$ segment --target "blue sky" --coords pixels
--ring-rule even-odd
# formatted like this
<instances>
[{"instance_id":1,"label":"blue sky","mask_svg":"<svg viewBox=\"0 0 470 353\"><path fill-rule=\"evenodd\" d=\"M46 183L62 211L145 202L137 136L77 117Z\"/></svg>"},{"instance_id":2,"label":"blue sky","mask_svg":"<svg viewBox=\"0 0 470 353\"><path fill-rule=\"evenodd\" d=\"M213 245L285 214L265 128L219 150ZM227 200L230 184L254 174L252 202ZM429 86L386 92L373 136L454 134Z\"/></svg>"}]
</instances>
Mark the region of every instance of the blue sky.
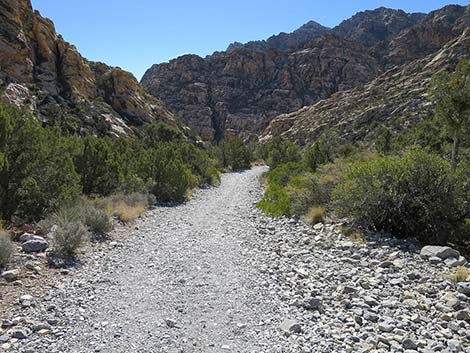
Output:
<instances>
[{"instance_id":1,"label":"blue sky","mask_svg":"<svg viewBox=\"0 0 470 353\"><path fill-rule=\"evenodd\" d=\"M449 4L469 5L469 1L460 1L422 0L417 1L403 0L386 1L366 0L357 1L349 0L175 0L168 1L152 0L32 0L33 7L54 21L57 31L68 41L77 46L82 55L91 60L99 61L131 71L140 79L143 74L152 64L164 62L183 54L192 53L204 56L218 50L223 50L233 41L245 42L250 40L263 39L280 32L290 32L310 20L314 20L326 26L332 27L357 12L382 6L402 9L408 12L428 12Z\"/></svg>"}]
</instances>

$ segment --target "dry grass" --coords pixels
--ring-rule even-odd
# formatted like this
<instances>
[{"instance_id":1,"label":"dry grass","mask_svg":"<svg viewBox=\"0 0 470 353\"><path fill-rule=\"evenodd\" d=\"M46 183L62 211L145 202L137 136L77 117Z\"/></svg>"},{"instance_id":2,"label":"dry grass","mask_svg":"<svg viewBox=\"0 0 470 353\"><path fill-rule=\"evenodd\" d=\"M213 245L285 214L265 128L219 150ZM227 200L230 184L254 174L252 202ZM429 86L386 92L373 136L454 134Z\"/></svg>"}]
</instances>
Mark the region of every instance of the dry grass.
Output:
<instances>
[{"instance_id":1,"label":"dry grass","mask_svg":"<svg viewBox=\"0 0 470 353\"><path fill-rule=\"evenodd\" d=\"M124 223L128 223L136 219L146 212L146 206L142 203L143 204L138 203L130 205L122 201L115 203L113 209L113 213L120 221Z\"/></svg>"},{"instance_id":2,"label":"dry grass","mask_svg":"<svg viewBox=\"0 0 470 353\"><path fill-rule=\"evenodd\" d=\"M451 276L451 281L455 283L463 282L468 281L470 280L470 268L468 268L464 266L458 266L452 271Z\"/></svg>"},{"instance_id":3,"label":"dry grass","mask_svg":"<svg viewBox=\"0 0 470 353\"><path fill-rule=\"evenodd\" d=\"M304 217L305 222L311 225L314 225L318 223L322 223L324 222L325 208L323 207L314 207L310 208L306 215Z\"/></svg>"},{"instance_id":4,"label":"dry grass","mask_svg":"<svg viewBox=\"0 0 470 353\"><path fill-rule=\"evenodd\" d=\"M362 231L352 226L346 225L342 225L337 228L344 234L344 235L348 237L349 240L355 243L360 244L364 244L367 242Z\"/></svg>"}]
</instances>

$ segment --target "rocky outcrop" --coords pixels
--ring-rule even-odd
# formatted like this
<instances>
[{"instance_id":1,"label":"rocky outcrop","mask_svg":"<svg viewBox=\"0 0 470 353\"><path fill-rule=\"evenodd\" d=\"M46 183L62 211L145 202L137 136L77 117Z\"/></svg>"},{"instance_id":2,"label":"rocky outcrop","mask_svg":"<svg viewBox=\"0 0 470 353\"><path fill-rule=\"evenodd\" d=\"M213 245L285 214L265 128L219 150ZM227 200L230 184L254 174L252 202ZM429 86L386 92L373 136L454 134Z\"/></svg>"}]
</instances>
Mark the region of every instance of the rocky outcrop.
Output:
<instances>
[{"instance_id":1,"label":"rocky outcrop","mask_svg":"<svg viewBox=\"0 0 470 353\"><path fill-rule=\"evenodd\" d=\"M194 55L186 55L165 64L155 65L144 74L142 82L149 92L166 103L184 122L208 139L219 139L228 131L246 137L260 132L274 116L301 108L338 91L348 89L367 82L377 75L380 69L376 59L369 54L367 49L357 44L332 35L328 35L309 42L299 49L288 51L280 50L256 51L243 49L216 54L204 59Z\"/></svg>"},{"instance_id":2,"label":"rocky outcrop","mask_svg":"<svg viewBox=\"0 0 470 353\"><path fill-rule=\"evenodd\" d=\"M67 42L56 33L53 22L43 17L37 11L33 11L30 0L0 0L0 94L3 101L17 105L26 105L30 110L39 112L44 120L61 119L67 129L81 132L88 130L93 133L132 134L132 128L151 121L163 121L177 126L175 118L157 99L147 94L134 77L129 73L117 68L112 68L102 64L91 63L82 57L75 47Z\"/></svg>"},{"instance_id":3,"label":"rocky outcrop","mask_svg":"<svg viewBox=\"0 0 470 353\"><path fill-rule=\"evenodd\" d=\"M268 139L273 136L283 136L302 145L308 145L315 141L322 133L335 131L344 142L360 142L367 143L372 141L378 136L378 130L386 126L396 133L410 128L420 121L432 115L432 106L427 96L430 81L433 75L440 70L452 69L460 59L467 58L470 51L470 29L466 29L457 39L448 42L440 51L401 67L396 67L386 72L365 86L359 86L352 90L338 93L309 107L304 108L296 112L279 116L272 120L269 126L263 134L262 139Z\"/></svg>"}]
</instances>

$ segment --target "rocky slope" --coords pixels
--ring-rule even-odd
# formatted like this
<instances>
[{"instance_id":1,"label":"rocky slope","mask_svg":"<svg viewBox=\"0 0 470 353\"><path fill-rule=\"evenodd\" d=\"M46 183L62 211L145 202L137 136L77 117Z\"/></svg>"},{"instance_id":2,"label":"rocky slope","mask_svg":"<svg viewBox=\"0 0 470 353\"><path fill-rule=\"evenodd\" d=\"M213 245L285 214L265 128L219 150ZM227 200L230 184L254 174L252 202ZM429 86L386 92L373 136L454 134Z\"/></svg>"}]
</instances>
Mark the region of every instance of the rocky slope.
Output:
<instances>
[{"instance_id":1,"label":"rocky slope","mask_svg":"<svg viewBox=\"0 0 470 353\"><path fill-rule=\"evenodd\" d=\"M74 46L65 41L55 30L53 22L43 17L37 11L33 11L30 0L0 0L0 92L1 100L18 105L27 105L31 110L39 112L44 120L60 119L67 129L75 131L90 130L95 133L124 135L132 132L132 127L138 126L146 122L161 121L177 125L175 118L159 100L146 93L135 78L129 73L117 68L113 68L100 63L92 63L83 58Z\"/></svg>"},{"instance_id":2,"label":"rocky slope","mask_svg":"<svg viewBox=\"0 0 470 353\"><path fill-rule=\"evenodd\" d=\"M183 121L206 138L220 138L224 135L233 133L247 136L251 133L255 134L263 129L271 118L281 113L291 112L341 90L348 89L367 82L378 74L379 66L376 60L361 46L332 35L328 35L306 43L302 49L291 51L272 50L268 51L256 51L243 49L229 52L218 53L205 59L192 55L187 55L160 65L154 65L143 77L142 82L149 92L165 102Z\"/></svg>"},{"instance_id":3,"label":"rocky slope","mask_svg":"<svg viewBox=\"0 0 470 353\"><path fill-rule=\"evenodd\" d=\"M263 134L262 139L280 135L304 145L311 143L326 131L334 131L345 141L370 141L377 137L377 130L387 126L395 132L410 128L419 121L428 117L432 114L432 106L428 99L428 89L432 75L441 70L453 68L461 58L467 58L470 51L470 29L466 29L457 39L451 41L436 53L401 67L396 67L386 72L365 86L361 86L352 90L338 93L309 107L304 108L296 112L279 116L272 120L270 125Z\"/></svg>"},{"instance_id":4,"label":"rocky slope","mask_svg":"<svg viewBox=\"0 0 470 353\"><path fill-rule=\"evenodd\" d=\"M470 25L470 12L469 7L451 5L426 15L417 13L409 14L402 11L383 8L359 13L330 30L312 22L289 34L282 34L263 41L232 45L227 52L219 52L205 58L192 55L180 57L168 63L152 66L143 77L142 82L149 92L166 103L183 121L195 129L207 139L219 139L226 135L234 134L247 137L259 134L276 115L290 113L328 97L334 93L356 87L370 81L389 69L422 58L442 48L448 41L457 37Z\"/></svg>"}]
</instances>

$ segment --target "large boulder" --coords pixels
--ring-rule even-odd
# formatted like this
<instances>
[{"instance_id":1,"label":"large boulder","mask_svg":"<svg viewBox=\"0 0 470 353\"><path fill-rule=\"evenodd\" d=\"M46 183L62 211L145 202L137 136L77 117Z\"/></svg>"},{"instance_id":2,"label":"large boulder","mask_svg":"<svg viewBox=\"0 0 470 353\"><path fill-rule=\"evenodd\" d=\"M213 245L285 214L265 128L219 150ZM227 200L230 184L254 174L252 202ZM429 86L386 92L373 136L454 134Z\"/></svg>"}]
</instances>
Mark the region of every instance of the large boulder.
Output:
<instances>
[{"instance_id":1,"label":"large boulder","mask_svg":"<svg viewBox=\"0 0 470 353\"><path fill-rule=\"evenodd\" d=\"M430 258L437 257L443 260L445 260L449 258L454 258L459 259L460 255L459 251L447 246L426 246L421 249L421 250L420 254L422 258L428 259Z\"/></svg>"},{"instance_id":2,"label":"large boulder","mask_svg":"<svg viewBox=\"0 0 470 353\"><path fill-rule=\"evenodd\" d=\"M48 243L47 242L44 238L36 236L35 239L32 239L27 241L22 244L22 248L24 252L28 253L45 251L48 247Z\"/></svg>"}]
</instances>

